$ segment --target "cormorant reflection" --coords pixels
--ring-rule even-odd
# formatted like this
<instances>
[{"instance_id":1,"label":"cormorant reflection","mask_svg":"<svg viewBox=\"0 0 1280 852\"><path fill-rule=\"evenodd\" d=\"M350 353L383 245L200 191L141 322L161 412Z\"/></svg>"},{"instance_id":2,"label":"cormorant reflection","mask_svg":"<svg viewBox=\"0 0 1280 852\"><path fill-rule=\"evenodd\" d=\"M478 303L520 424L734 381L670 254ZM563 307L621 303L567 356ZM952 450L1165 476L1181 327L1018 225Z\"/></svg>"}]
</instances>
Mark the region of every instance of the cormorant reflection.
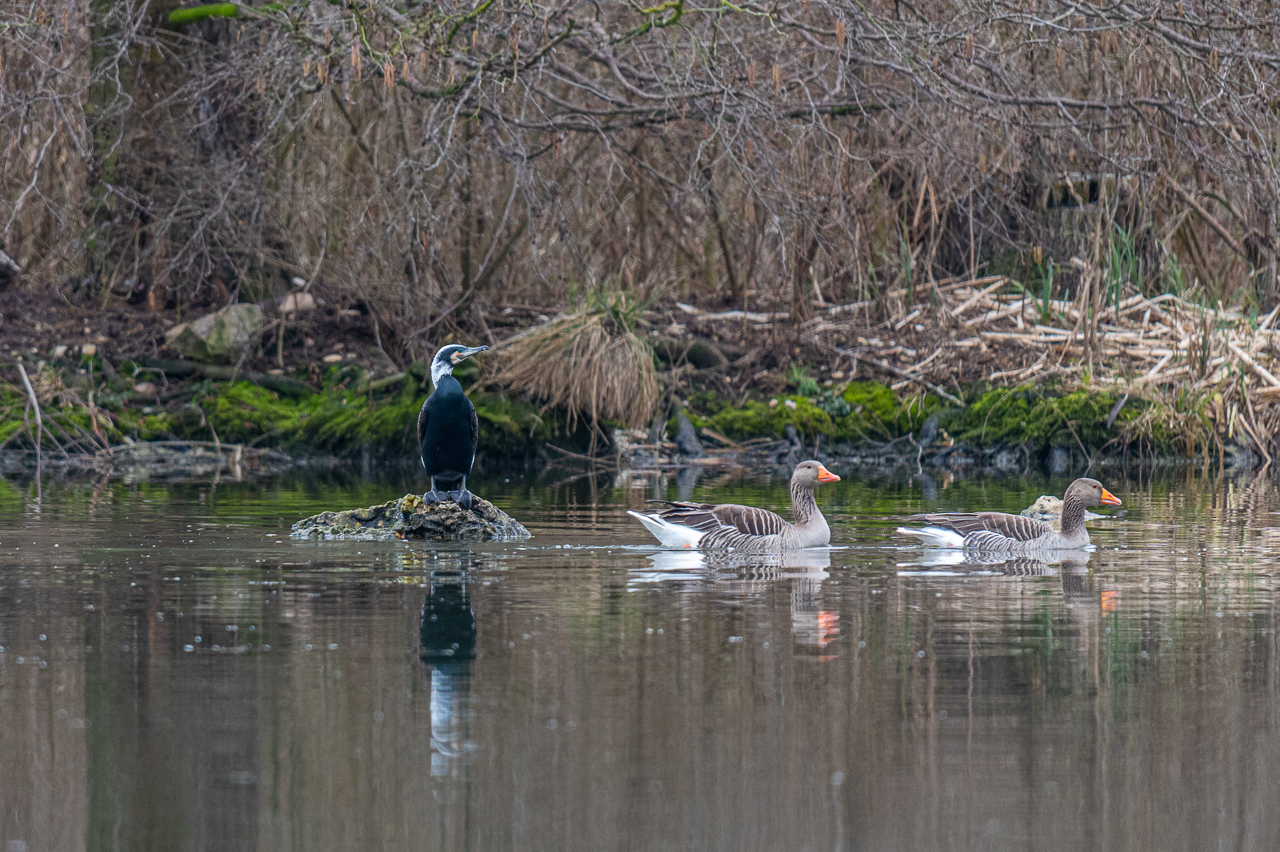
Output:
<instances>
[{"instance_id":1,"label":"cormorant reflection","mask_svg":"<svg viewBox=\"0 0 1280 852\"><path fill-rule=\"evenodd\" d=\"M430 707L431 727L431 775L448 776L456 763L474 751L475 745L466 739L473 662L475 655L477 627L464 576L451 573L432 576L422 611L420 632L421 658L429 667L431 691Z\"/></svg>"}]
</instances>

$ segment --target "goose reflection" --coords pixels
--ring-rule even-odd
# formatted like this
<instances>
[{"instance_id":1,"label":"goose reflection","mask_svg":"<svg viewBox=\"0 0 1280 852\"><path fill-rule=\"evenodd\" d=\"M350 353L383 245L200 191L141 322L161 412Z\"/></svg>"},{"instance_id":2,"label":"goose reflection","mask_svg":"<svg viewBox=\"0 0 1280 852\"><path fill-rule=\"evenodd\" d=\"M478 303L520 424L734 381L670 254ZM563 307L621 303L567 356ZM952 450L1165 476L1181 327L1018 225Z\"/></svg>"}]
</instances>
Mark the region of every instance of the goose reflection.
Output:
<instances>
[{"instance_id":1,"label":"goose reflection","mask_svg":"<svg viewBox=\"0 0 1280 852\"><path fill-rule=\"evenodd\" d=\"M469 719L470 689L477 634L477 627L464 576L453 572L432 575L422 611L420 631L421 658L430 671L431 776L448 776L457 764L475 750L475 745L466 739Z\"/></svg>"},{"instance_id":2,"label":"goose reflection","mask_svg":"<svg viewBox=\"0 0 1280 852\"><path fill-rule=\"evenodd\" d=\"M1091 553L1077 549L1045 552L1032 557L1011 557L1007 554L957 550L934 549L925 551L912 561L897 563L898 574L905 576L919 574L936 576L950 574L996 574L1008 576L1039 576L1068 575L1086 570Z\"/></svg>"},{"instance_id":3,"label":"goose reflection","mask_svg":"<svg viewBox=\"0 0 1280 852\"><path fill-rule=\"evenodd\" d=\"M770 554L748 554L726 551L662 550L649 555L650 569L633 573L633 583L648 583L697 580L714 582L719 587L746 593L761 592L766 587L781 581L790 581L791 631L796 645L819 653L810 659L827 660L835 657L820 653L839 637L838 611L822 609L822 582L830 576L827 570L831 564L830 548L809 548Z\"/></svg>"},{"instance_id":4,"label":"goose reflection","mask_svg":"<svg viewBox=\"0 0 1280 852\"><path fill-rule=\"evenodd\" d=\"M1069 603L1082 604L1087 609L1094 605L1104 613L1114 607L1114 593L1096 590L1088 568L1092 553L1077 550L1044 553L1042 558L1015 557L1010 559L1000 554L989 554L946 551L925 552L918 560L898 564L898 576L964 576L977 575L1042 577L1047 576L1060 576L1064 599Z\"/></svg>"},{"instance_id":5,"label":"goose reflection","mask_svg":"<svg viewBox=\"0 0 1280 852\"><path fill-rule=\"evenodd\" d=\"M728 551L663 550L648 555L650 565L648 570L633 573L632 580L638 582L656 582L675 579L705 579L751 581L768 581L802 576L821 581L829 576L826 569L830 567L831 553L830 548L808 548L768 554L751 554Z\"/></svg>"}]
</instances>

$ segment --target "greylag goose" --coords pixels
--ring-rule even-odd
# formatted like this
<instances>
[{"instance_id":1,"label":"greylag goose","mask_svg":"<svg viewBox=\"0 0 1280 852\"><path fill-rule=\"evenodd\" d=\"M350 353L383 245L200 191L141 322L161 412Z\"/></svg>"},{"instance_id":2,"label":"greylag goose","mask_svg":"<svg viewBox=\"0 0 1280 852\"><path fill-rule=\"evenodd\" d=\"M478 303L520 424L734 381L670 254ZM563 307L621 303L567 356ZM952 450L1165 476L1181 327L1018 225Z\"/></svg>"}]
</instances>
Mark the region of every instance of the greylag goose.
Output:
<instances>
[{"instance_id":1,"label":"greylag goose","mask_svg":"<svg viewBox=\"0 0 1280 852\"><path fill-rule=\"evenodd\" d=\"M811 460L800 463L794 470L790 485L794 523L790 523L776 513L760 508L734 504L719 505L660 500L671 507L660 512L645 514L633 511L627 512L646 526L661 543L668 546L708 550L727 549L749 553L764 553L827 545L830 540L830 530L815 501L814 490L820 483L837 482L841 478L826 469L820 462Z\"/></svg>"},{"instance_id":2,"label":"greylag goose","mask_svg":"<svg viewBox=\"0 0 1280 852\"><path fill-rule=\"evenodd\" d=\"M1038 519L996 512L923 514L912 517L927 524L922 528L898 527L899 533L919 538L926 545L1014 555L1033 555L1051 551L1083 548L1091 543L1085 525L1086 507L1099 505L1120 506L1121 502L1097 481L1089 478L1079 478L1071 484L1064 495L1061 525L1059 530Z\"/></svg>"}]
</instances>

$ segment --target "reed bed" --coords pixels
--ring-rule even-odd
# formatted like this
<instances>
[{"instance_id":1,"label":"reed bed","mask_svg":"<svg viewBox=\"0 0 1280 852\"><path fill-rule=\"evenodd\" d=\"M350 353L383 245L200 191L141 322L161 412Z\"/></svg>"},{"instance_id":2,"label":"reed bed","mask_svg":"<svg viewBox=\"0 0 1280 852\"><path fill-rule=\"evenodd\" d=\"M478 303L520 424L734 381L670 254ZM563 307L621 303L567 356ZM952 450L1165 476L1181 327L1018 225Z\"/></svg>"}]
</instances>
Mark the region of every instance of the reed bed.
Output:
<instances>
[{"instance_id":1,"label":"reed bed","mask_svg":"<svg viewBox=\"0 0 1280 852\"><path fill-rule=\"evenodd\" d=\"M901 351L862 350L860 358L896 378L895 391L917 383L939 392L937 384L951 377L947 365L976 350L995 354L996 361L1028 365L996 370L983 377L986 383L1012 386L1056 380L1068 387L1098 387L1159 403L1126 424L1127 438L1141 440L1156 427L1181 433L1187 454L1221 452L1225 442L1247 439L1270 464L1280 430L1280 329L1276 328L1280 306L1261 317L1251 316L1238 307L1207 306L1171 292L1149 296L1134 291L1099 308L1094 289L1084 286L1073 300L1040 298L1017 282L1001 275L941 285L914 303L906 303L883 327L896 330L922 319L955 332L909 366L893 365ZM829 307L803 325L806 333L816 338L846 331L852 318L872 309L867 302Z\"/></svg>"}]
</instances>

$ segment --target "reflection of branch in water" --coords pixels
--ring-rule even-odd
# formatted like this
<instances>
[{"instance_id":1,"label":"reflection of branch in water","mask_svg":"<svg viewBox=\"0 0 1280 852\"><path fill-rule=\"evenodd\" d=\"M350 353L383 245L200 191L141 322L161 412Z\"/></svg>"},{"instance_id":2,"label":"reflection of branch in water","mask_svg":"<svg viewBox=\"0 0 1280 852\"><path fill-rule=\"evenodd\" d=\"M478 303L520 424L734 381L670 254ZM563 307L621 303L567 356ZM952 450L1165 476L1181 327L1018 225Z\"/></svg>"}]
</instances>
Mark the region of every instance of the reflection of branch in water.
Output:
<instances>
[{"instance_id":1,"label":"reflection of branch in water","mask_svg":"<svg viewBox=\"0 0 1280 852\"><path fill-rule=\"evenodd\" d=\"M552 490L588 477L593 477L601 475L614 473L613 469L597 469L574 475L546 485L545 489Z\"/></svg>"},{"instance_id":2,"label":"reflection of branch in water","mask_svg":"<svg viewBox=\"0 0 1280 852\"><path fill-rule=\"evenodd\" d=\"M475 750L475 745L466 739L469 719L470 689L477 634L477 625L463 576L453 574L446 576L433 575L423 607L420 631L421 658L431 668L431 775L437 776L449 775L455 763Z\"/></svg>"}]
</instances>

